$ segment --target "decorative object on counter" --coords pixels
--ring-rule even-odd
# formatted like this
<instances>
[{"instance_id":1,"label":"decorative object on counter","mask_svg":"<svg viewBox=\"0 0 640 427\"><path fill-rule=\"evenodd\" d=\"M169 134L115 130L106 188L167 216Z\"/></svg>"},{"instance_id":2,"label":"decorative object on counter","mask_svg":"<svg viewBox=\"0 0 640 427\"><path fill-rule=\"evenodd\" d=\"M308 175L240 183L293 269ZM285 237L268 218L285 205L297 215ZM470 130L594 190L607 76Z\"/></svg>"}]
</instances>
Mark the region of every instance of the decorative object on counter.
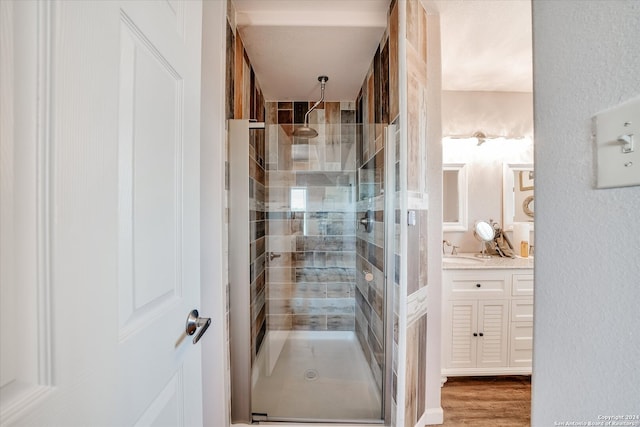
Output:
<instances>
[{"instance_id":1,"label":"decorative object on counter","mask_svg":"<svg viewBox=\"0 0 640 427\"><path fill-rule=\"evenodd\" d=\"M496 254L501 257L507 257L514 258L515 256L514 248L511 242L505 234L499 223L496 222L490 219L489 222L483 221L477 221L474 227L474 236L481 241L481 253L476 255L478 258L490 258L492 254ZM487 248L489 248L492 253L487 253Z\"/></svg>"},{"instance_id":2,"label":"decorative object on counter","mask_svg":"<svg viewBox=\"0 0 640 427\"><path fill-rule=\"evenodd\" d=\"M533 218L534 216L534 196L532 195L525 198L522 204L522 209L525 214L529 217Z\"/></svg>"},{"instance_id":3,"label":"decorative object on counter","mask_svg":"<svg viewBox=\"0 0 640 427\"><path fill-rule=\"evenodd\" d=\"M454 245L447 240L443 240L443 245L442 249L443 251L443 255L445 255L445 245L448 246L452 247L451 254L452 255L457 255L457 248L458 250L459 246Z\"/></svg>"},{"instance_id":4,"label":"decorative object on counter","mask_svg":"<svg viewBox=\"0 0 640 427\"><path fill-rule=\"evenodd\" d=\"M506 257L515 258L515 254L513 246L506 235L501 230L500 234L495 238L496 244L496 252L502 257Z\"/></svg>"},{"instance_id":5,"label":"decorative object on counter","mask_svg":"<svg viewBox=\"0 0 640 427\"><path fill-rule=\"evenodd\" d=\"M513 230L513 240L514 244L519 245L520 249L519 251L521 257L529 257L529 247L530 229L530 225L527 223L514 223Z\"/></svg>"},{"instance_id":6,"label":"decorative object on counter","mask_svg":"<svg viewBox=\"0 0 640 427\"><path fill-rule=\"evenodd\" d=\"M481 243L481 253L476 255L477 257L484 258L489 258L492 256L486 253L487 245L488 243L493 242L495 235L495 230L492 224L492 219L490 222L482 221L476 221L474 228L474 235Z\"/></svg>"}]
</instances>

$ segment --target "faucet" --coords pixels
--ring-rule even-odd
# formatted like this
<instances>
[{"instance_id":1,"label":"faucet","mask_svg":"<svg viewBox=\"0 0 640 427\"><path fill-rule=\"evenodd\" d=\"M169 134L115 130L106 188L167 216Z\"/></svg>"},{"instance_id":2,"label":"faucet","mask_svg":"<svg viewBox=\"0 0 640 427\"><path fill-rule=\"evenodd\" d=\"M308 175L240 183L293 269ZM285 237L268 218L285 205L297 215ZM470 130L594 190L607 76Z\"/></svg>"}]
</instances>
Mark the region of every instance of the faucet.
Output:
<instances>
[{"instance_id":1,"label":"faucet","mask_svg":"<svg viewBox=\"0 0 640 427\"><path fill-rule=\"evenodd\" d=\"M443 240L443 244L442 248L443 252L443 256L445 253L445 246L449 246L452 247L451 255L457 255L457 248L459 248L460 247L452 244L447 240Z\"/></svg>"}]
</instances>

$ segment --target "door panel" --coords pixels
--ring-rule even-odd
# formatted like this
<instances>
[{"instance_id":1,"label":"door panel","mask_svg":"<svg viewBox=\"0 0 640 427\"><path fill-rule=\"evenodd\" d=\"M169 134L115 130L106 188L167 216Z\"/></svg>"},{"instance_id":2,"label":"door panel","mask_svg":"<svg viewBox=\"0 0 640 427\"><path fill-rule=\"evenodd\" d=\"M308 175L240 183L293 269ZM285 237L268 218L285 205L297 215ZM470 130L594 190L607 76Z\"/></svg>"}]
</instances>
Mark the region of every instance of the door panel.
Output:
<instances>
[{"instance_id":1,"label":"door panel","mask_svg":"<svg viewBox=\"0 0 640 427\"><path fill-rule=\"evenodd\" d=\"M14 186L13 192L31 191L42 208L35 229L45 228L45 237L37 241L36 257L49 273L50 298L48 302L51 321L37 327L50 329L51 366L49 380L38 379L41 385L52 386L47 394L28 401L2 421L8 425L99 426L202 425L200 344L194 345L184 332L186 317L193 308L200 308L200 237L199 194L201 2L75 1L42 2L20 19L35 22L39 33L45 35L37 46L17 46L22 55L32 55L48 97L37 97L38 131L48 155L39 155L34 175L42 184L42 192ZM3 296L5 287L21 284L2 281ZM13 108L16 114L33 114ZM25 234L29 226L16 231Z\"/></svg>"},{"instance_id":2,"label":"door panel","mask_svg":"<svg viewBox=\"0 0 640 427\"><path fill-rule=\"evenodd\" d=\"M182 79L176 70L125 14L121 16L120 56L119 107L119 246L120 266L119 288L121 337L125 337L150 318L163 312L182 297L182 251L180 245L183 239L181 224L182 186L183 116L184 91Z\"/></svg>"},{"instance_id":3,"label":"door panel","mask_svg":"<svg viewBox=\"0 0 640 427\"><path fill-rule=\"evenodd\" d=\"M477 346L476 345L477 338L473 338L473 333L477 332L478 324L478 305L476 301L455 301L450 303L450 320L448 324L451 325L451 330L446 333L451 338L447 352L450 357L445 357L445 361L448 361L447 367L452 368L466 368L475 367Z\"/></svg>"},{"instance_id":4,"label":"door panel","mask_svg":"<svg viewBox=\"0 0 640 427\"><path fill-rule=\"evenodd\" d=\"M507 301L478 301L479 320L478 329L483 335L478 341L478 352L477 367L502 367L507 365L508 347L507 336L508 338L508 316L509 306Z\"/></svg>"}]
</instances>

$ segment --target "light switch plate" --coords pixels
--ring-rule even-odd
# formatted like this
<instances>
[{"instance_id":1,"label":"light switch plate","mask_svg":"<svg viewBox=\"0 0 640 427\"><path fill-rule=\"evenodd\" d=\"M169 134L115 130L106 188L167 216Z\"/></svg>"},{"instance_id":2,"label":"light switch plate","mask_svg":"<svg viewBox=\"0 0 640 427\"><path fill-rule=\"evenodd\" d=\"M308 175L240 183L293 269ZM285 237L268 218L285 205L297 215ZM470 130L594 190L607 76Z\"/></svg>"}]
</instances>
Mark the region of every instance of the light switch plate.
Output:
<instances>
[{"instance_id":1,"label":"light switch plate","mask_svg":"<svg viewBox=\"0 0 640 427\"><path fill-rule=\"evenodd\" d=\"M596 168L596 188L608 188L640 185L640 97L630 101L598 114L593 119L596 156L597 161Z\"/></svg>"},{"instance_id":2,"label":"light switch plate","mask_svg":"<svg viewBox=\"0 0 640 427\"><path fill-rule=\"evenodd\" d=\"M409 226L415 226L416 224L416 211L414 210L409 210L408 213L408 217L407 222Z\"/></svg>"}]
</instances>

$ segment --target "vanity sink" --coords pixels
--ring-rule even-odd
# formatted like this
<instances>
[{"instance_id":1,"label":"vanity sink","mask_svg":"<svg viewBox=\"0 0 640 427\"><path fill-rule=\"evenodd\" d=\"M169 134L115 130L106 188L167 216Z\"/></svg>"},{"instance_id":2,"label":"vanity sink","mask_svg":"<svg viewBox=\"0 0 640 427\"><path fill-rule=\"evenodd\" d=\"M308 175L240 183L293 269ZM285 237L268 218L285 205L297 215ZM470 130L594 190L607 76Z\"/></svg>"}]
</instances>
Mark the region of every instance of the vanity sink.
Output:
<instances>
[{"instance_id":1,"label":"vanity sink","mask_svg":"<svg viewBox=\"0 0 640 427\"><path fill-rule=\"evenodd\" d=\"M476 265L484 263L487 260L485 259L473 256L458 256L455 255L451 256L443 256L443 262L449 264L470 265Z\"/></svg>"},{"instance_id":2,"label":"vanity sink","mask_svg":"<svg viewBox=\"0 0 640 427\"><path fill-rule=\"evenodd\" d=\"M477 257L475 253L461 253L457 255L444 255L442 259L442 265L444 269L488 269L523 268L533 268L534 264L534 261L532 257L526 258L519 258L521 257L512 258L495 256L491 256L486 258Z\"/></svg>"}]
</instances>

